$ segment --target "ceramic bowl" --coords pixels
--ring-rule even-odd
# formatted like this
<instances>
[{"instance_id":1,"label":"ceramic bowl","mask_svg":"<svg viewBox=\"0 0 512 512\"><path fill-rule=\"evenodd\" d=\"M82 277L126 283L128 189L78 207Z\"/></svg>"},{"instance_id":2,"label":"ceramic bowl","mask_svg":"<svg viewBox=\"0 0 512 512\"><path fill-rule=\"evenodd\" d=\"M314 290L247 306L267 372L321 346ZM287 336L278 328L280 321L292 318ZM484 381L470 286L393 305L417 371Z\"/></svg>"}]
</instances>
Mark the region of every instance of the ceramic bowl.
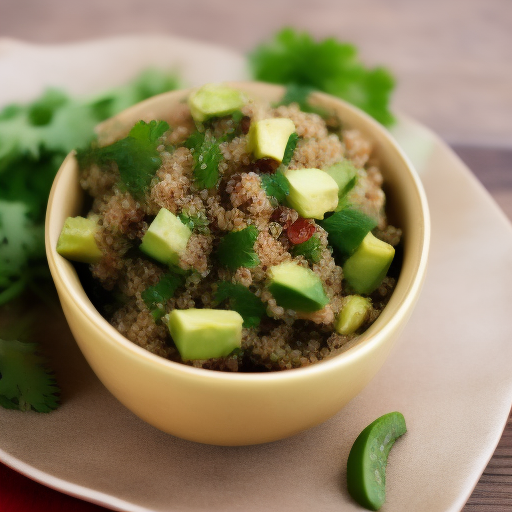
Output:
<instances>
[{"instance_id":1,"label":"ceramic bowl","mask_svg":"<svg viewBox=\"0 0 512 512\"><path fill-rule=\"evenodd\" d=\"M426 198L420 180L407 158L387 131L370 117L341 100L319 93L314 95L313 101L337 114L345 127L359 128L372 142L384 173L388 203L388 214L392 222L403 230L403 263L396 288L387 306L373 325L342 353L330 359L302 368L278 372L235 374L199 369L167 360L148 352L126 339L99 314L84 291L72 264L55 252L56 244L66 217L81 214L83 194L78 182L78 167L73 153L67 156L56 177L49 199L46 222L46 250L51 271L67 321L81 351L100 380L115 397L135 414L158 429L187 440L218 445L249 445L282 439L319 424L335 414L367 385L385 361L413 310L425 276L430 234L430 224ZM100 125L99 131L111 137L123 137L137 120L168 119L174 105L184 100L191 91L183 90L160 95L139 104ZM283 87L260 83L248 82L229 84L253 96L272 101L278 100L283 94Z\"/></svg>"}]
</instances>

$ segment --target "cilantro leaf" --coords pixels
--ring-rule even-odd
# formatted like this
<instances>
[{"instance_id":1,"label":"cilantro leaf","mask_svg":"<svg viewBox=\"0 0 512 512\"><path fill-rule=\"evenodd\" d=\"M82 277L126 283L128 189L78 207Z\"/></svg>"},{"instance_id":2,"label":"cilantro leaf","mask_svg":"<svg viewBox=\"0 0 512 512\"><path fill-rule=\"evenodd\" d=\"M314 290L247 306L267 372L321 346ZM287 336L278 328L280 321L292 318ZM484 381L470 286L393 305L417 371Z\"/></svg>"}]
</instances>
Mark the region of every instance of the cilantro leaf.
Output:
<instances>
[{"instance_id":1,"label":"cilantro leaf","mask_svg":"<svg viewBox=\"0 0 512 512\"><path fill-rule=\"evenodd\" d=\"M276 34L272 40L259 46L249 54L249 62L252 72L253 78L257 80L287 85L294 84L340 97L357 106L385 125L393 124L394 118L388 107L391 93L394 87L394 77L383 67L368 69L359 61L356 47L350 44L338 42L334 37L317 42L307 32L298 32L291 28L286 28Z\"/></svg>"},{"instance_id":2,"label":"cilantro leaf","mask_svg":"<svg viewBox=\"0 0 512 512\"><path fill-rule=\"evenodd\" d=\"M320 239L318 235L314 235L306 241L302 243L295 245L292 249L292 255L294 256L303 255L305 258L313 263L317 263L320 261L322 249Z\"/></svg>"},{"instance_id":3,"label":"cilantro leaf","mask_svg":"<svg viewBox=\"0 0 512 512\"><path fill-rule=\"evenodd\" d=\"M289 193L290 188L289 183L287 179L283 173L279 171L273 174L265 174L260 176L262 189L266 192L267 196L275 198L278 202L283 203L286 199L286 197Z\"/></svg>"},{"instance_id":4,"label":"cilantro leaf","mask_svg":"<svg viewBox=\"0 0 512 512\"><path fill-rule=\"evenodd\" d=\"M18 409L24 411L31 409L38 412L50 412L58 407L58 395L59 389L56 384L54 376L46 367L46 360L37 353L37 344L31 343L24 343L16 340L8 341L0 339L0 405L9 409Z\"/></svg>"},{"instance_id":5,"label":"cilantro leaf","mask_svg":"<svg viewBox=\"0 0 512 512\"><path fill-rule=\"evenodd\" d=\"M259 232L256 227L251 225L239 231L229 233L222 238L218 246L216 255L219 263L232 270L242 267L251 268L257 266L260 262L258 255L254 250L254 244L258 236Z\"/></svg>"},{"instance_id":6,"label":"cilantro leaf","mask_svg":"<svg viewBox=\"0 0 512 512\"><path fill-rule=\"evenodd\" d=\"M297 133L295 132L290 135L286 145L282 161L280 166L286 167L289 165L298 142L299 137Z\"/></svg>"},{"instance_id":7,"label":"cilantro leaf","mask_svg":"<svg viewBox=\"0 0 512 512\"><path fill-rule=\"evenodd\" d=\"M140 121L132 128L127 137L117 141L106 147L93 147L77 152L77 159L81 168L94 162L102 164L113 161L117 163L122 183L133 196L138 198L143 195L161 164L161 160L157 148L160 143L159 138L169 129L169 125L164 121L154 120L148 123Z\"/></svg>"},{"instance_id":8,"label":"cilantro leaf","mask_svg":"<svg viewBox=\"0 0 512 512\"><path fill-rule=\"evenodd\" d=\"M25 203L0 200L0 305L7 303L22 292L28 281L34 274L39 267L33 264L28 266L29 261L44 258L44 233L39 224L34 224L28 216L29 208Z\"/></svg>"},{"instance_id":9,"label":"cilantro leaf","mask_svg":"<svg viewBox=\"0 0 512 512\"><path fill-rule=\"evenodd\" d=\"M366 234L377 226L377 222L372 218L362 212L349 207L347 207L322 220L316 221L327 231L329 244L337 249L344 256L349 256L355 251L362 241Z\"/></svg>"},{"instance_id":10,"label":"cilantro leaf","mask_svg":"<svg viewBox=\"0 0 512 512\"><path fill-rule=\"evenodd\" d=\"M191 215L184 211L182 211L178 216L182 223L186 225L190 230L195 231L202 234L209 234L209 221L205 214L201 212Z\"/></svg>"},{"instance_id":11,"label":"cilantro leaf","mask_svg":"<svg viewBox=\"0 0 512 512\"><path fill-rule=\"evenodd\" d=\"M219 165L223 158L222 154L220 150L219 143L213 136L210 131L202 132L197 131L193 133L185 143L185 146L191 150L194 160L194 165L193 170L195 185L200 189L210 189L215 187L219 179Z\"/></svg>"},{"instance_id":12,"label":"cilantro leaf","mask_svg":"<svg viewBox=\"0 0 512 512\"><path fill-rule=\"evenodd\" d=\"M49 192L56 173L66 154L72 149L86 146L94 137L94 128L97 123L146 98L176 88L179 84L175 74L156 70L147 70L125 85L90 98L72 98L62 91L48 88L37 100L27 104L11 104L0 110L0 202L2 210L9 209L9 215L14 215L11 225L25 225L19 232L10 228L8 240L0 227L0 261L0 303L5 303L24 291L27 286L33 286L35 278L43 274L49 276L44 250L44 218ZM16 251L16 265L10 255L8 265L4 259L7 244L10 253L15 246L24 248ZM29 251L26 242L29 231L33 231L35 238L39 241ZM9 203L24 203L25 211L11 209Z\"/></svg>"},{"instance_id":13,"label":"cilantro leaf","mask_svg":"<svg viewBox=\"0 0 512 512\"><path fill-rule=\"evenodd\" d=\"M165 315L165 305L168 300L173 297L175 292L185 281L184 276L170 272L169 272L160 279L158 283L145 289L141 294L141 296L146 305L151 312L155 321Z\"/></svg>"},{"instance_id":14,"label":"cilantro leaf","mask_svg":"<svg viewBox=\"0 0 512 512\"><path fill-rule=\"evenodd\" d=\"M177 74L173 72L168 72L152 68L143 71L132 80L113 89L99 93L88 100L88 104L100 120L107 119L131 106L155 95L168 91L180 88L181 83Z\"/></svg>"},{"instance_id":15,"label":"cilantro leaf","mask_svg":"<svg viewBox=\"0 0 512 512\"><path fill-rule=\"evenodd\" d=\"M255 295L251 291L241 284L236 284L226 281L218 282L218 287L214 297L216 302L220 304L224 301L227 301L230 309L239 313L242 317L244 321L243 326L247 328L258 326L262 318L265 314L266 310L265 304Z\"/></svg>"},{"instance_id":16,"label":"cilantro leaf","mask_svg":"<svg viewBox=\"0 0 512 512\"><path fill-rule=\"evenodd\" d=\"M309 99L310 94L315 91L315 88L307 85L303 85L292 83L287 85L285 93L281 99L277 104L277 106L282 105L289 105L292 103L297 103L301 111L305 112L314 113L324 118L328 118L329 114L327 110L310 104Z\"/></svg>"}]
</instances>

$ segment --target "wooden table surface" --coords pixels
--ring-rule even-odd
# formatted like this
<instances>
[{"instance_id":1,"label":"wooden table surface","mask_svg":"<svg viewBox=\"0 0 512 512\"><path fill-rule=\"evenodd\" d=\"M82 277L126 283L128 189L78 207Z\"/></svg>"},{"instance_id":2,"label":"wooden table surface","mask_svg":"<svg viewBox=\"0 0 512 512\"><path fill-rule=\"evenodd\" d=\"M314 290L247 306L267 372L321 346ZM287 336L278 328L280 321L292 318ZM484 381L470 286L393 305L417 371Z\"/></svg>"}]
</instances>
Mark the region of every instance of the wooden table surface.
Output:
<instances>
[{"instance_id":1,"label":"wooden table surface","mask_svg":"<svg viewBox=\"0 0 512 512\"><path fill-rule=\"evenodd\" d=\"M67 0L0 0L0 35L41 43L57 43L130 33L164 33L207 41L245 52L286 25L306 30L318 37L332 36L357 44L364 61L371 65L382 64L394 72L398 83L393 105L430 127L449 143L483 183L512 221L512 45L512 3L508 0L431 0L425 3L414 0L319 0L313 2L288 0L274 1L191 0L187 1L149 0L90 0L86 2ZM105 509L66 496L29 480L0 464L0 512L100 511ZM463 510L467 512L512 512L512 417L509 418L506 429L494 455Z\"/></svg>"}]
</instances>

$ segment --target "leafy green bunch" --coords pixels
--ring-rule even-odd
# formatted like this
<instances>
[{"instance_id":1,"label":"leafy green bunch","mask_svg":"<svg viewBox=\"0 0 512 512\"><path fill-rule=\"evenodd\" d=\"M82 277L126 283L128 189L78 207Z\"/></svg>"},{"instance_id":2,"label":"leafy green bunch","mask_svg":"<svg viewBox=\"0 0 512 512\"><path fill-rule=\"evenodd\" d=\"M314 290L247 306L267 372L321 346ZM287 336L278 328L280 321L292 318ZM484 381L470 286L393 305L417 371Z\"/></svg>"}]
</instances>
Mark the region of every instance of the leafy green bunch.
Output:
<instances>
[{"instance_id":1,"label":"leafy green bunch","mask_svg":"<svg viewBox=\"0 0 512 512\"><path fill-rule=\"evenodd\" d=\"M44 252L44 217L49 193L55 174L67 153L73 149L86 146L94 137L94 127L101 121L136 103L156 94L176 88L180 85L176 75L156 70L147 70L130 82L122 86L86 99L72 98L62 91L49 88L39 99L26 105L12 104L0 111L0 306L7 303L29 287L33 288L38 278L49 278Z\"/></svg>"},{"instance_id":2,"label":"leafy green bunch","mask_svg":"<svg viewBox=\"0 0 512 512\"><path fill-rule=\"evenodd\" d=\"M258 46L249 55L249 62L254 79L262 81L292 86L296 95L298 85L304 91L318 90L341 98L357 106L385 125L393 124L394 118L388 107L391 93L394 87L394 79L388 71L380 66L369 70L359 59L357 49L354 45L340 42L334 38L329 38L316 42L310 34L296 31L291 28L284 28L273 39Z\"/></svg>"}]
</instances>

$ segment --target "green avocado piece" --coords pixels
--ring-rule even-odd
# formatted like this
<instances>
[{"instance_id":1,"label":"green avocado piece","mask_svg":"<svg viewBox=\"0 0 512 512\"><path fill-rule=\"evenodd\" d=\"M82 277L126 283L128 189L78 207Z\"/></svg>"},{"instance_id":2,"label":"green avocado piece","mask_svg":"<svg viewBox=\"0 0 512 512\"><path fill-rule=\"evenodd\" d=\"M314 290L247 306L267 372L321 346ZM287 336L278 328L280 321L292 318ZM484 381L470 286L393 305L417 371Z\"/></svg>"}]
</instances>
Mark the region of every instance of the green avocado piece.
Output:
<instances>
[{"instance_id":1,"label":"green avocado piece","mask_svg":"<svg viewBox=\"0 0 512 512\"><path fill-rule=\"evenodd\" d=\"M371 308L371 302L369 299L356 295L353 295L345 297L341 311L336 320L335 325L335 330L342 335L348 335L353 333L358 330L365 321Z\"/></svg>"},{"instance_id":2,"label":"green avocado piece","mask_svg":"<svg viewBox=\"0 0 512 512\"><path fill-rule=\"evenodd\" d=\"M297 311L311 312L319 310L326 306L329 302L320 279L313 271L294 262L284 262L269 269L270 282L268 288L279 306Z\"/></svg>"},{"instance_id":3,"label":"green avocado piece","mask_svg":"<svg viewBox=\"0 0 512 512\"><path fill-rule=\"evenodd\" d=\"M395 250L391 245L378 239L377 239L370 231L356 250L346 261L343 267L344 277L353 289L360 294L370 294L379 286L386 275L394 256Z\"/></svg>"},{"instance_id":4,"label":"green avocado piece","mask_svg":"<svg viewBox=\"0 0 512 512\"><path fill-rule=\"evenodd\" d=\"M97 244L95 239L95 235L98 229L97 223L94 219L77 216L78 217L69 217L66 219L58 240L56 249L59 254L68 259L74 261L93 264L98 262L102 257L102 253Z\"/></svg>"},{"instance_id":5,"label":"green avocado piece","mask_svg":"<svg viewBox=\"0 0 512 512\"><path fill-rule=\"evenodd\" d=\"M250 124L247 142L247 151L254 154L256 159L267 158L271 158L279 162L282 162L284 154L290 135L295 132L295 126L292 120L285 118L272 118L258 121Z\"/></svg>"},{"instance_id":6,"label":"green avocado piece","mask_svg":"<svg viewBox=\"0 0 512 512\"><path fill-rule=\"evenodd\" d=\"M347 257L353 254L368 233L377 226L377 221L362 212L345 206L342 210L336 212L326 219L319 222L322 228L327 231L329 244L337 249L343 257Z\"/></svg>"},{"instance_id":7,"label":"green avocado piece","mask_svg":"<svg viewBox=\"0 0 512 512\"><path fill-rule=\"evenodd\" d=\"M191 235L191 231L180 219L167 209L161 208L159 212L151 224L142 239L140 249L149 256L160 262L168 265L177 264L180 256L184 251Z\"/></svg>"},{"instance_id":8,"label":"green avocado piece","mask_svg":"<svg viewBox=\"0 0 512 512\"><path fill-rule=\"evenodd\" d=\"M241 91L219 84L207 84L190 94L188 99L188 103L193 119L197 122L203 122L212 117L218 117L228 115L239 109L246 103L246 99L244 95Z\"/></svg>"},{"instance_id":9,"label":"green avocado piece","mask_svg":"<svg viewBox=\"0 0 512 512\"><path fill-rule=\"evenodd\" d=\"M323 219L326 212L334 211L338 203L338 186L335 180L324 171L317 169L312 168L308 169L286 170L284 173L290 185L289 195L287 197L288 204L298 212L300 216L306 218Z\"/></svg>"},{"instance_id":10,"label":"green avocado piece","mask_svg":"<svg viewBox=\"0 0 512 512\"><path fill-rule=\"evenodd\" d=\"M402 414L398 412L392 412L380 417L364 429L354 442L347 461L347 484L349 492L356 502L370 510L379 510L384 503L387 459L391 448L397 438L407 432L405 420Z\"/></svg>"},{"instance_id":11,"label":"green avocado piece","mask_svg":"<svg viewBox=\"0 0 512 512\"><path fill-rule=\"evenodd\" d=\"M339 201L336 211L338 211L344 207L345 197L355 185L357 181L357 169L350 160L344 160L331 166L323 171L329 174L336 182L339 189L338 195Z\"/></svg>"},{"instance_id":12,"label":"green avocado piece","mask_svg":"<svg viewBox=\"0 0 512 512\"><path fill-rule=\"evenodd\" d=\"M242 329L243 319L239 313L230 310L192 309L182 310L175 309L169 314L168 329L181 356L184 361L215 358L228 356L233 350L241 346Z\"/></svg>"}]
</instances>

